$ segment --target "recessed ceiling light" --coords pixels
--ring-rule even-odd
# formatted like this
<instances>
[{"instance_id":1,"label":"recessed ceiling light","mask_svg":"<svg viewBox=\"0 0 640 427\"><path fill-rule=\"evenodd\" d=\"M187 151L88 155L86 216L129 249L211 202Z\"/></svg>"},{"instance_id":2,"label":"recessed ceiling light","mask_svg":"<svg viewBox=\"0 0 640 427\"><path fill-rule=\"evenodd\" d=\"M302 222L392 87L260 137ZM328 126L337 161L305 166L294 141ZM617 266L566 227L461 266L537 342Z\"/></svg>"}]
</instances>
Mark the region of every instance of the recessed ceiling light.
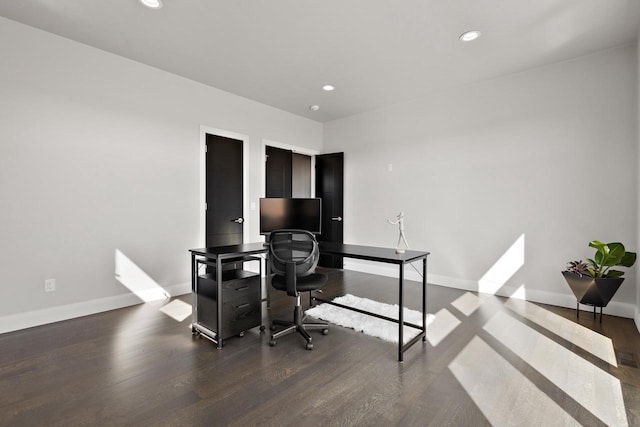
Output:
<instances>
[{"instance_id":1,"label":"recessed ceiling light","mask_svg":"<svg viewBox=\"0 0 640 427\"><path fill-rule=\"evenodd\" d=\"M160 0L138 0L140 3L147 7L154 9L158 9L162 7L162 1Z\"/></svg>"},{"instance_id":2,"label":"recessed ceiling light","mask_svg":"<svg viewBox=\"0 0 640 427\"><path fill-rule=\"evenodd\" d=\"M326 91L331 91L335 90L335 86L334 86L330 84L327 84L323 86L322 85L322 89Z\"/></svg>"},{"instance_id":3,"label":"recessed ceiling light","mask_svg":"<svg viewBox=\"0 0 640 427\"><path fill-rule=\"evenodd\" d=\"M319 105L312 105L308 108L312 111L314 111L314 112L319 110L320 109Z\"/></svg>"},{"instance_id":4,"label":"recessed ceiling light","mask_svg":"<svg viewBox=\"0 0 640 427\"><path fill-rule=\"evenodd\" d=\"M464 42L468 42L472 41L476 39L481 35L480 31L475 30L471 30L471 31L464 32L464 33L460 35L459 39Z\"/></svg>"}]
</instances>

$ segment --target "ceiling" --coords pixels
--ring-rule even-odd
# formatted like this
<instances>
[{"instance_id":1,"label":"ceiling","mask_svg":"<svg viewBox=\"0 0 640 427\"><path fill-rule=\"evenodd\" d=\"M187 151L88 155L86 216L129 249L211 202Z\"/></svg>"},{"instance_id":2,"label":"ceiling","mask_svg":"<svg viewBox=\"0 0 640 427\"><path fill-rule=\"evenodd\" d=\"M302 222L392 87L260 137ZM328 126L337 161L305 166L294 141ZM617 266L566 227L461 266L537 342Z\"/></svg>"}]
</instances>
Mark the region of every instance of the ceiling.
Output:
<instances>
[{"instance_id":1,"label":"ceiling","mask_svg":"<svg viewBox=\"0 0 640 427\"><path fill-rule=\"evenodd\" d=\"M13 20L305 117L324 122L424 96L434 92L571 58L613 46L635 41L640 25L640 1L636 0L219 0L163 0L164 6L157 10L146 9L136 0L0 0L0 15ZM462 43L457 37L469 29L481 30L482 36L474 42ZM335 85L336 91L326 92L320 88L327 83ZM314 103L321 107L315 112L308 108Z\"/></svg>"}]
</instances>

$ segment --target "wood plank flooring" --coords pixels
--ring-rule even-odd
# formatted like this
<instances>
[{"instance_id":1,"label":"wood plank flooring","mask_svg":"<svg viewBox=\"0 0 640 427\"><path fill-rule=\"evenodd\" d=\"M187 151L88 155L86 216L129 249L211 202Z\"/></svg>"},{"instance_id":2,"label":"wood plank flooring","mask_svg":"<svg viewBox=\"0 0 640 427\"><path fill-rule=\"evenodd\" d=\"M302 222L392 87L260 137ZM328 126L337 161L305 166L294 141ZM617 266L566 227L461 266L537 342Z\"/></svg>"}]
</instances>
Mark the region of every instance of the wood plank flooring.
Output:
<instances>
[{"instance_id":1,"label":"wood plank flooring","mask_svg":"<svg viewBox=\"0 0 640 427\"><path fill-rule=\"evenodd\" d=\"M281 338L276 347L268 347L269 334L255 328L241 337L229 339L220 351L209 340L191 337L188 318L180 323L158 310L169 301L151 303L0 335L0 426L178 426L259 425L276 426L363 425L444 426L541 425L545 413L561 413L558 423L602 426L616 417L615 409L598 407L619 389L623 424L640 425L640 336L632 320L605 315L601 324L585 311L576 322L575 310L539 305L544 311L525 312L501 297L480 294L478 308L466 313L451 304L467 292L430 285L428 291L428 313L435 313L444 308L461 322L434 347L429 343L418 343L405 354L405 362L398 364L395 345L332 324L328 336L313 331L314 351L304 350L304 340L294 335ZM327 270L331 277L323 296L329 298L347 293L390 303L397 302L397 280L355 272ZM548 347L563 359L545 361L552 365L576 359L579 363L566 366L566 379L559 380L538 366ZM272 308L264 317L291 318L293 300L281 292L273 292ZM610 338L616 359L608 362L588 348L593 337L591 330ZM409 308L420 310L418 283L407 282L405 296ZM505 339L511 331L526 331L531 352L522 355L516 339ZM612 383L599 384L592 372ZM191 304L190 295L179 299ZM548 316L543 322L533 316ZM476 301L467 295L465 303Z\"/></svg>"}]
</instances>

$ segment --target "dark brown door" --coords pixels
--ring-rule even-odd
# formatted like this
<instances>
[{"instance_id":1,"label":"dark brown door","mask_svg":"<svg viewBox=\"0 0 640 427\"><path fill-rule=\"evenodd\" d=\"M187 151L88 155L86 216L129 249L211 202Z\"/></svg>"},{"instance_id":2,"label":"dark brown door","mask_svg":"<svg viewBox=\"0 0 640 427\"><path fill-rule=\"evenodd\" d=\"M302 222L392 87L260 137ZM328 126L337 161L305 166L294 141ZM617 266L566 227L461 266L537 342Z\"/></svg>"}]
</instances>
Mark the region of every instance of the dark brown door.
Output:
<instances>
[{"instance_id":1,"label":"dark brown door","mask_svg":"<svg viewBox=\"0 0 640 427\"><path fill-rule=\"evenodd\" d=\"M206 237L205 242L207 247L239 244L243 243L243 141L215 135L206 134Z\"/></svg>"},{"instance_id":2,"label":"dark brown door","mask_svg":"<svg viewBox=\"0 0 640 427\"><path fill-rule=\"evenodd\" d=\"M269 146L266 146L265 150L266 158L266 180L266 189L265 193L267 198L292 198L292 151Z\"/></svg>"},{"instance_id":3,"label":"dark brown door","mask_svg":"<svg viewBox=\"0 0 640 427\"><path fill-rule=\"evenodd\" d=\"M322 232L318 237L318 241L323 241L337 243L343 243L343 203L344 167L344 153L333 153L316 156L316 197L322 198ZM322 255L319 261L319 265L334 268L343 268L343 261L342 257L326 255Z\"/></svg>"}]
</instances>

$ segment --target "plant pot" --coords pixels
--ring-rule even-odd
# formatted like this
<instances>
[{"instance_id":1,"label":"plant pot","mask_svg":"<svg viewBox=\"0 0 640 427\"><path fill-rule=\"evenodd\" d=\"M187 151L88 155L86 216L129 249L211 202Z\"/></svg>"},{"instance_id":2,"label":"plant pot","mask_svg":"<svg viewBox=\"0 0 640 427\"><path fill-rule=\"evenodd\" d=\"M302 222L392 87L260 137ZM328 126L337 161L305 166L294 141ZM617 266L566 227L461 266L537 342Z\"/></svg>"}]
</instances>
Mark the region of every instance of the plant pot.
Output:
<instances>
[{"instance_id":1,"label":"plant pot","mask_svg":"<svg viewBox=\"0 0 640 427\"><path fill-rule=\"evenodd\" d=\"M580 276L572 272L562 271L564 277L579 303L589 305L596 307L606 307L623 282L625 278L595 278L588 276Z\"/></svg>"}]
</instances>

